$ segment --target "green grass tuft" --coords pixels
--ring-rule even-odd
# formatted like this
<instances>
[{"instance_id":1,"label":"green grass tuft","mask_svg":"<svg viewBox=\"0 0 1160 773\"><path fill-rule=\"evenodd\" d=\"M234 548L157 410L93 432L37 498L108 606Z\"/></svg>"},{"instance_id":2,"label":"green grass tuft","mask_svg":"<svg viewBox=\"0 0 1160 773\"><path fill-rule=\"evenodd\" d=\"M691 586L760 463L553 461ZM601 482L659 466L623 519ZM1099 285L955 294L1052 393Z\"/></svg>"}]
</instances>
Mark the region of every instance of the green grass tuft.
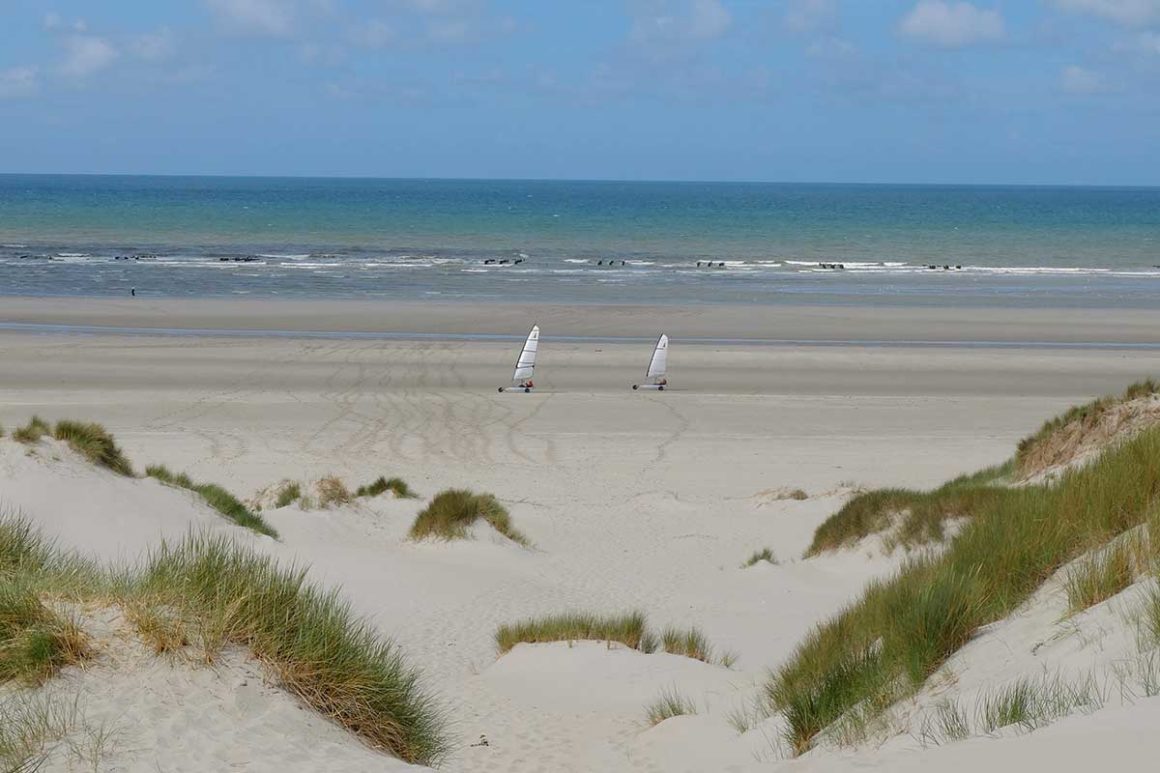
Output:
<instances>
[{"instance_id":1,"label":"green grass tuft","mask_svg":"<svg viewBox=\"0 0 1160 773\"><path fill-rule=\"evenodd\" d=\"M895 538L901 545L913 546L943 540L946 535L945 526L948 521L969 516L1002 494L1004 479L1010 475L1012 468L1010 462L953 480L934 490L925 492L902 489L882 489L859 493L817 529L806 556L815 556L825 551L849 547L867 536L897 527Z\"/></svg>"},{"instance_id":2,"label":"green grass tuft","mask_svg":"<svg viewBox=\"0 0 1160 773\"><path fill-rule=\"evenodd\" d=\"M697 714L696 706L692 700L686 698L675 690L664 690L658 699L648 706L646 710L647 721L650 726L654 726L668 719L678 716Z\"/></svg>"},{"instance_id":3,"label":"green grass tuft","mask_svg":"<svg viewBox=\"0 0 1160 773\"><path fill-rule=\"evenodd\" d=\"M234 544L225 538L191 538L176 547L163 546L149 561L136 583L135 594L153 604L171 607L198 618L208 648L233 644L248 646L258 658L272 665L283 685L316 710L378 746L412 763L437 763L447 748L442 736L442 714L420 686L418 673L406 665L398 649L368 622L355 616L339 597L307 582L305 569L282 569L271 559Z\"/></svg>"},{"instance_id":4,"label":"green grass tuft","mask_svg":"<svg viewBox=\"0 0 1160 773\"><path fill-rule=\"evenodd\" d=\"M69 649L44 637L21 636L28 630L66 631L68 627L41 604L33 589L58 595L83 590L77 601L121 608L158 653L199 643L210 661L226 646L244 646L274 671L280 684L313 708L375 746L412 763L437 764L447 750L442 712L421 686L417 672L407 665L397 647L366 620L355 616L338 596L307 582L305 568L283 568L270 558L220 537L191 537L176 546L163 544L140 568L88 576L83 584L71 581L82 567L72 556L60 553L23 519L0 517L0 668L19 677L42 678L63 663ZM22 725L16 734L4 703L5 721L0 724L0 761L23 758L39 749L37 727ZM68 642L74 656L79 650L74 639Z\"/></svg>"},{"instance_id":5,"label":"green grass tuft","mask_svg":"<svg viewBox=\"0 0 1160 773\"><path fill-rule=\"evenodd\" d=\"M468 538L468 529L476 520L483 519L502 535L523 546L529 545L528 539L512 526L508 512L492 494L478 494L465 490L447 490L438 494L417 517L410 530L410 537L416 541L432 537L448 540Z\"/></svg>"},{"instance_id":6,"label":"green grass tuft","mask_svg":"<svg viewBox=\"0 0 1160 773\"><path fill-rule=\"evenodd\" d=\"M48 423L39 417L34 415L25 426L17 428L12 435L13 439L24 444L32 444L37 442L44 436L51 433L51 428Z\"/></svg>"},{"instance_id":7,"label":"green grass tuft","mask_svg":"<svg viewBox=\"0 0 1160 773\"><path fill-rule=\"evenodd\" d=\"M418 497L401 478L396 477L388 478L381 476L369 484L359 486L355 493L356 497L376 497L389 490L398 498L413 499Z\"/></svg>"},{"instance_id":8,"label":"green grass tuft","mask_svg":"<svg viewBox=\"0 0 1160 773\"><path fill-rule=\"evenodd\" d=\"M302 495L300 485L296 482L292 482L283 487L279 492L275 502L275 508L283 508L301 499Z\"/></svg>"},{"instance_id":9,"label":"green grass tuft","mask_svg":"<svg viewBox=\"0 0 1160 773\"><path fill-rule=\"evenodd\" d=\"M130 476L134 474L131 465L106 429L101 424L62 420L57 422L54 432L55 438L65 442L76 452L83 456L95 465L103 467L123 476Z\"/></svg>"},{"instance_id":10,"label":"green grass tuft","mask_svg":"<svg viewBox=\"0 0 1160 773\"><path fill-rule=\"evenodd\" d=\"M965 508L969 521L943 552L908 562L892 579L872 583L855 603L814 631L766 686L770 708L786 715L792 747L801 752L811 747L815 735L853 710L879 710L916 689L982 626L1008 616L1049 578L1072 560L1147 521L1160 495L1160 429L1153 428L1106 452L1089 465L1063 473L1057 483L1013 488L991 486L991 473L953 482L941 490Z\"/></svg>"},{"instance_id":11,"label":"green grass tuft","mask_svg":"<svg viewBox=\"0 0 1160 773\"><path fill-rule=\"evenodd\" d=\"M662 633L660 639L663 651L670 654L680 655L705 662L712 662L712 648L707 638L702 631L694 627L683 631L673 627L668 627Z\"/></svg>"},{"instance_id":12,"label":"green grass tuft","mask_svg":"<svg viewBox=\"0 0 1160 773\"><path fill-rule=\"evenodd\" d=\"M748 568L753 566L760 562L765 562L776 565L778 563L776 558L771 549L767 547L755 552L742 564L742 568Z\"/></svg>"},{"instance_id":13,"label":"green grass tuft","mask_svg":"<svg viewBox=\"0 0 1160 773\"><path fill-rule=\"evenodd\" d=\"M82 660L88 653L87 639L75 624L46 607L29 587L17 581L8 581L0 585L0 683L15 680L28 685L38 685L50 678L62 667Z\"/></svg>"},{"instance_id":14,"label":"green grass tuft","mask_svg":"<svg viewBox=\"0 0 1160 773\"><path fill-rule=\"evenodd\" d=\"M1136 551L1138 546L1125 539L1088 558L1069 571L1066 580L1066 589L1070 614L1075 614L1116 595L1134 582L1136 574Z\"/></svg>"},{"instance_id":15,"label":"green grass tuft","mask_svg":"<svg viewBox=\"0 0 1160 773\"><path fill-rule=\"evenodd\" d=\"M514 624L501 626L496 632L495 639L500 655L505 654L519 643L538 643L585 640L619 642L630 648L649 653L656 651L657 643L655 637L649 633L645 616L640 611L618 616L600 616L583 613L572 613L525 620Z\"/></svg>"},{"instance_id":16,"label":"green grass tuft","mask_svg":"<svg viewBox=\"0 0 1160 773\"><path fill-rule=\"evenodd\" d=\"M1100 708L1104 702L1104 697L1091 677L1075 685L1067 682L1058 676L1036 679L1022 678L982 697L979 707L979 723L984 733L992 733L1005 727L1018 726L1027 731L1032 731L1051 721L1071 714L1078 710L1091 711Z\"/></svg>"},{"instance_id":17,"label":"green grass tuft","mask_svg":"<svg viewBox=\"0 0 1160 773\"><path fill-rule=\"evenodd\" d=\"M167 484L192 491L200 495L207 504L228 519L240 525L262 534L277 538L278 534L261 516L251 511L239 500L222 487L215 484L194 483L185 473L175 474L163 465L151 465L146 468L146 475Z\"/></svg>"}]
</instances>

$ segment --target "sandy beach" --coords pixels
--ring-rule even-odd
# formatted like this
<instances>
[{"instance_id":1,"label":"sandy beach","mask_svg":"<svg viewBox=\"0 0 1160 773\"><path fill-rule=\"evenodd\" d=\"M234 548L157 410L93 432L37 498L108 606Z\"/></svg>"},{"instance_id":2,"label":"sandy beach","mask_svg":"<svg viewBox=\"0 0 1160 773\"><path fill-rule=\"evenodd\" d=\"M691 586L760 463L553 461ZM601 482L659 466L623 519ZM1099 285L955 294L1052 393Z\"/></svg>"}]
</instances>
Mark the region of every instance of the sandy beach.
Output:
<instances>
[{"instance_id":1,"label":"sandy beach","mask_svg":"<svg viewBox=\"0 0 1160 773\"><path fill-rule=\"evenodd\" d=\"M33 327L0 329L0 423L13 428L32 415L100 421L139 464L162 463L247 496L283 479L310 481L332 473L355 485L382 474L401 476L425 498L448 487L494 492L533 544L527 551L487 535L462 543L411 543L404 535L422 501L389 501L318 511L283 508L266 513L282 540L253 539L259 550L312 567L311 577L342 590L355 609L399 643L449 710L453 748L445 770L765 770L782 755L761 728L740 736L727 724L728 713L753 705L769 668L777 668L812 627L844 606L872 578L889 574L903 558L860 549L801 561L815 528L859 487L932 485L1008 458L1016 442L1058 411L1160 371L1160 312L940 309L537 307L214 301L184 302L3 299L0 324ZM127 506L111 530L83 511L83 488L32 473L35 462L10 453L0 506L25 513L62 543L107 559L123 559L208 522L199 516L154 512L161 500ZM498 659L492 637L498 626L527 616L582 609L607 612L641 609L655 625L698 625L719 650L737 654L733 668L591 644L524 646ZM900 747L883 758L815 755L786 769L933 769L941 758ZM545 329L534 394L497 394L510 375L517 338L533 320ZM216 719L167 734L174 770L197 769L182 753L235 738ZM632 393L650 353L647 340L663 330L673 336L669 392ZM644 705L676 684L703 708L650 729L642 721ZM110 714L117 695L93 688L93 715ZM1047 753L1045 736L989 741ZM780 563L740 569L748 555L768 546ZM398 764L370 752L349 762L349 770ZM147 753L124 751L125 769L147 768ZM423 340L347 336L343 333L424 334ZM252 749L275 749L277 740L258 733ZM501 336L501 340L455 340L463 333ZM333 726L308 731L336 744ZM202 685L196 695L213 701L214 688ZM85 326L84 333L48 328L57 325Z\"/></svg>"}]
</instances>

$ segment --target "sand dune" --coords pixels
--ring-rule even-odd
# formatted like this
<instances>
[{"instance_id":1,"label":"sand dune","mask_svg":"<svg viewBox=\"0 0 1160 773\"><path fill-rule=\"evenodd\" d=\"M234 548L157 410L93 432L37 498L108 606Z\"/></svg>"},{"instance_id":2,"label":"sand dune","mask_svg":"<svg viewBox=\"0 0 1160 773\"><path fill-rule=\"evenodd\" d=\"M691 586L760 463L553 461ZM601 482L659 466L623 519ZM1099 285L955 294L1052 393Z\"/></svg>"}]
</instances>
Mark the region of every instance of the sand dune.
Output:
<instances>
[{"instance_id":1,"label":"sand dune","mask_svg":"<svg viewBox=\"0 0 1160 773\"><path fill-rule=\"evenodd\" d=\"M31 454L8 438L0 442L0 507L23 514L65 545L107 561L130 560L162 539L178 539L192 529L228 534L282 561L309 564L312 579L339 588L356 610L397 641L448 710L453 748L444 770L614 770L951 770L1044 758L1061 770L1080 770L1093 745L1116 749L1125 762L1147 746L1140 729L1156 708L1149 701L1066 720L1027 736L972 740L925 751L903 727L944 693L922 694L899 723L902 734L881 750L818 751L796 761L781 760L778 720L754 718L750 732L739 734L730 718L751 711L768 669L782 663L809 629L847 604L870 578L888 575L905 557L866 547L802 561L814 530L857 485L927 485L1007 458L1017 439L1066 406L1160 370L1160 352L673 346L673 392L645 396L627 390L648 356L636 344L560 344L544 350L538 395L496 395L510 368L509 345L486 343L28 335L0 332L0 421L9 429L35 414L103 421L137 464L163 463L247 497L276 481L338 474L352 487L382 474L403 476L424 499L374 498L327 510L288 507L263 512L282 539L260 538L223 520L187 492L96 470L51 440ZM370 750L267 683L259 666L237 651L212 669L143 658L127 657L63 675L53 687L84 695L92 718L137 729L107 753L108 769L155 769L147 747L165 745L162 769L394 769L402 764ZM961 653L959 694L965 700L996 681L1057 667L1096 667L1114 659L1123 636L1109 607L1082 620L1080 635L1062 637L1057 586L1021 615ZM501 623L569 610L617 611L645 611L653 627L698 625L718 650L737 653L733 668L595 643L523 645L498 658L492 637ZM494 492L532 543L528 550L479 529L475 540L411 543L406 531L427 497L453 485ZM699 713L647 727L645 706L672 687L694 702ZM767 546L779 561L741 568L747 556ZM780 498L775 492L801 488L807 500Z\"/></svg>"}]
</instances>

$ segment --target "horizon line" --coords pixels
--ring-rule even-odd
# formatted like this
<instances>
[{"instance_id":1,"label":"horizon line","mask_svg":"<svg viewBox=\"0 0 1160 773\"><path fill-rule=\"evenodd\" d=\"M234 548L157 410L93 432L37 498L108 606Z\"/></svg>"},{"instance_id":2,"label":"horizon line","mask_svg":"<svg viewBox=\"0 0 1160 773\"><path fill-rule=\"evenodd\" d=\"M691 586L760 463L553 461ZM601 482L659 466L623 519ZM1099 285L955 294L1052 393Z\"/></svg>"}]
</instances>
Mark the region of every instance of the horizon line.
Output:
<instances>
[{"instance_id":1,"label":"horizon line","mask_svg":"<svg viewBox=\"0 0 1160 773\"><path fill-rule=\"evenodd\" d=\"M269 174L83 172L0 172L0 177L101 177L124 178L199 179L399 181L422 182L529 182L647 184L760 185L842 186L937 187L1020 188L1088 188L1160 190L1160 184L1121 183L967 182L830 181L822 180L808 181L745 179L694 179L686 178L654 179L610 178L444 176L412 176Z\"/></svg>"}]
</instances>

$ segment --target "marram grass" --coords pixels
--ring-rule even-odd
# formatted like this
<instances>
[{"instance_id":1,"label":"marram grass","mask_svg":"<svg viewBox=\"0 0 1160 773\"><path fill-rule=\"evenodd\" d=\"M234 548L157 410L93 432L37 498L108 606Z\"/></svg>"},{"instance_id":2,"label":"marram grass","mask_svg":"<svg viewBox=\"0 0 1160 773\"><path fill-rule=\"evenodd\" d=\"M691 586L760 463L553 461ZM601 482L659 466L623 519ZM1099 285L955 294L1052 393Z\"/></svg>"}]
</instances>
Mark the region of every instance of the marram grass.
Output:
<instances>
[{"instance_id":1,"label":"marram grass","mask_svg":"<svg viewBox=\"0 0 1160 773\"><path fill-rule=\"evenodd\" d=\"M291 482L282 487L279 491L274 505L276 509L286 507L302 498L301 485L296 482Z\"/></svg>"},{"instance_id":2,"label":"marram grass","mask_svg":"<svg viewBox=\"0 0 1160 773\"><path fill-rule=\"evenodd\" d=\"M195 483L185 473L176 474L163 465L151 465L146 468L146 475L167 484L192 491L200 495L207 504L228 519L240 525L262 534L277 538L279 534L259 515L251 511L239 500L222 487L215 484Z\"/></svg>"},{"instance_id":3,"label":"marram grass","mask_svg":"<svg viewBox=\"0 0 1160 773\"><path fill-rule=\"evenodd\" d=\"M940 490L968 517L963 528L942 553L910 560L893 578L872 583L856 602L814 630L799 646L792 658L771 677L765 689L770 708L786 716L788 741L799 753L810 748L816 735L854 709L880 711L898 698L913 692L982 626L1007 616L1051 576L1072 560L1148 520L1160 493L1160 428L1149 430L1107 451L1088 466L1065 472L1055 484L1009 488L991 485L993 471L972 479L959 479ZM829 544L842 543L831 526Z\"/></svg>"},{"instance_id":4,"label":"marram grass","mask_svg":"<svg viewBox=\"0 0 1160 773\"><path fill-rule=\"evenodd\" d=\"M437 494L424 510L419 513L410 530L410 537L415 540L437 538L445 540L466 539L472 524L481 518L501 534L521 545L528 546L529 540L512 525L509 513L492 494L477 494L470 491L451 489Z\"/></svg>"},{"instance_id":5,"label":"marram grass","mask_svg":"<svg viewBox=\"0 0 1160 773\"><path fill-rule=\"evenodd\" d=\"M655 652L657 645L656 637L649 632L645 615L639 611L622 615L603 616L585 613L569 613L538 618L529 618L514 624L500 626L495 635L497 648L501 656L520 643L539 643L586 640L612 642L618 642L632 649L647 653Z\"/></svg>"},{"instance_id":6,"label":"marram grass","mask_svg":"<svg viewBox=\"0 0 1160 773\"><path fill-rule=\"evenodd\" d=\"M663 651L670 654L679 655L704 662L710 662L713 658L713 650L705 634L699 629L695 627L683 630L673 627L669 627L663 630L660 639Z\"/></svg>"},{"instance_id":7,"label":"marram grass","mask_svg":"<svg viewBox=\"0 0 1160 773\"><path fill-rule=\"evenodd\" d=\"M192 632L210 660L226 645L244 646L268 665L282 685L311 707L382 750L414 764L437 765L447 750L443 713L392 641L383 637L369 622L356 616L339 596L307 581L304 568L283 568L273 560L223 538L191 537L176 545L164 545L136 569L118 571L107 584L95 576L81 587L90 595L77 599L96 604L120 606L158 653L189 645L185 632ZM41 679L66 662L61 647L36 649L34 661L21 648L19 661L9 659L12 642L22 642L19 631L41 627L53 632L60 628L30 589L53 595L76 593L69 574L78 572L70 556L60 554L24 520L0 517L0 670L16 664L17 670L0 671L6 678ZM0 760L17 757L37 745L9 735L8 715L0 728Z\"/></svg>"},{"instance_id":8,"label":"marram grass","mask_svg":"<svg viewBox=\"0 0 1160 773\"><path fill-rule=\"evenodd\" d=\"M51 433L51 428L48 423L38 416L34 415L27 424L14 430L12 434L13 439L20 443L31 444L38 442L44 436Z\"/></svg>"},{"instance_id":9,"label":"marram grass","mask_svg":"<svg viewBox=\"0 0 1160 773\"><path fill-rule=\"evenodd\" d=\"M151 557L136 584L137 596L154 604L176 608L201 620L200 631L211 632L217 640L204 643L210 648L227 644L245 645L273 668L284 685L312 707L376 745L408 761L426 764L436 762L446 750L440 712L420 685L418 672L406 665L396 646L381 636L367 621L356 617L336 593L323 591L306 580L305 569L283 569L272 560L220 538L191 538L176 546L165 546Z\"/></svg>"},{"instance_id":10,"label":"marram grass","mask_svg":"<svg viewBox=\"0 0 1160 773\"><path fill-rule=\"evenodd\" d=\"M900 544L911 546L943 540L946 535L946 524L953 519L967 517L1001 494L1002 484L1012 471L1011 462L955 479L932 491L918 491L903 489L880 489L860 493L851 499L817 529L806 556L810 557L826 551L851 546L870 535L894 529L893 538Z\"/></svg>"},{"instance_id":11,"label":"marram grass","mask_svg":"<svg viewBox=\"0 0 1160 773\"><path fill-rule=\"evenodd\" d=\"M621 615L597 615L589 613L567 613L527 619L500 627L494 636L500 656L521 643L546 643L564 641L593 641L616 642L647 654L660 651L730 668L736 661L736 655L727 651L719 658L715 658L713 648L704 633L696 627L684 629L669 626L658 636L650 630L645 615L639 611Z\"/></svg>"},{"instance_id":12,"label":"marram grass","mask_svg":"<svg viewBox=\"0 0 1160 773\"><path fill-rule=\"evenodd\" d=\"M1065 586L1070 614L1075 614L1111 598L1132 584L1136 578L1138 558L1143 549L1135 534L1129 534L1107 547L1084 559L1068 571Z\"/></svg>"},{"instance_id":13,"label":"marram grass","mask_svg":"<svg viewBox=\"0 0 1160 773\"><path fill-rule=\"evenodd\" d=\"M412 499L417 498L417 494L413 492L405 481L397 477L388 478L381 476L372 482L358 487L355 493L356 497L376 497L390 490L397 498Z\"/></svg>"},{"instance_id":14,"label":"marram grass","mask_svg":"<svg viewBox=\"0 0 1160 773\"><path fill-rule=\"evenodd\" d=\"M71 448L97 466L103 467L123 476L133 476L132 466L107 430L98 423L61 420L55 426L53 434L56 439L66 442Z\"/></svg>"},{"instance_id":15,"label":"marram grass","mask_svg":"<svg viewBox=\"0 0 1160 773\"><path fill-rule=\"evenodd\" d=\"M742 564L742 568L749 568L761 562L765 562L776 565L778 563L773 551L767 547L756 551Z\"/></svg>"},{"instance_id":16,"label":"marram grass","mask_svg":"<svg viewBox=\"0 0 1160 773\"><path fill-rule=\"evenodd\" d=\"M76 663L87 657L89 650L87 638L75 623L47 607L30 587L18 580L8 580L0 584L0 682L17 681L26 685L38 685L51 677L62 667Z\"/></svg>"},{"instance_id":17,"label":"marram grass","mask_svg":"<svg viewBox=\"0 0 1160 773\"><path fill-rule=\"evenodd\" d=\"M677 716L690 715L695 715L697 711L695 703L682 695L674 689L663 691L657 699L646 708L646 721L650 726L654 726L666 720Z\"/></svg>"}]
</instances>

